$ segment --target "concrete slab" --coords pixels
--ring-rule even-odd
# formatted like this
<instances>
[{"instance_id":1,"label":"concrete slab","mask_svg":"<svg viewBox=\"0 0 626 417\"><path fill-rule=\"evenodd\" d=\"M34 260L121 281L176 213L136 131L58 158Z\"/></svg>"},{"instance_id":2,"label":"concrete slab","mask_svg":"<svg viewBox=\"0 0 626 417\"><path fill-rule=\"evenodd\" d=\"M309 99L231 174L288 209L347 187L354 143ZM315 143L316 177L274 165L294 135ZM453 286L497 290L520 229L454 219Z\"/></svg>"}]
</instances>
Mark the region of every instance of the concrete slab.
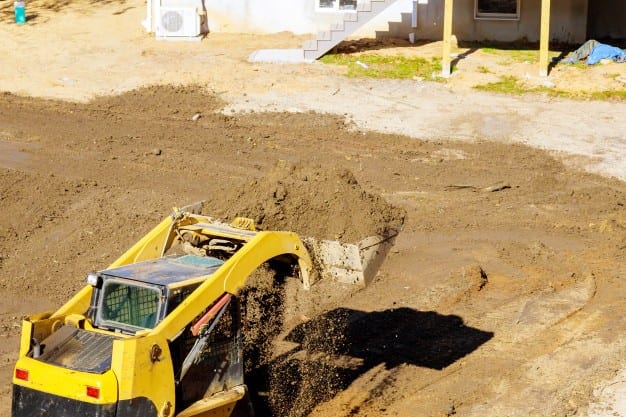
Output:
<instances>
[{"instance_id":1,"label":"concrete slab","mask_svg":"<svg viewBox=\"0 0 626 417\"><path fill-rule=\"evenodd\" d=\"M594 393L597 400L589 406L588 417L626 417L626 367L624 367L613 380L597 388Z\"/></svg>"},{"instance_id":2,"label":"concrete slab","mask_svg":"<svg viewBox=\"0 0 626 417\"><path fill-rule=\"evenodd\" d=\"M249 62L283 63L304 63L311 62L314 60L305 59L303 49L262 49L253 52L248 58Z\"/></svg>"}]
</instances>

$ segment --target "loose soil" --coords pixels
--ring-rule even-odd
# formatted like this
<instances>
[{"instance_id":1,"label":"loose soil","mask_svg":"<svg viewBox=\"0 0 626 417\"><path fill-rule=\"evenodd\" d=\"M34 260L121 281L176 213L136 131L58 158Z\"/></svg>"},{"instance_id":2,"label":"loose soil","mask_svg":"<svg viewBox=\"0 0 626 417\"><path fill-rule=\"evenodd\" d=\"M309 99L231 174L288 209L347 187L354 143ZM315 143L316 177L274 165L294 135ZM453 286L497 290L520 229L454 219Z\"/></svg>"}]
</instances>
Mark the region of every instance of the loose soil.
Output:
<instances>
[{"instance_id":1,"label":"loose soil","mask_svg":"<svg viewBox=\"0 0 626 417\"><path fill-rule=\"evenodd\" d=\"M289 230L306 237L356 243L370 236L388 237L401 229L404 216L403 210L394 207L379 196L368 193L359 184L351 171L344 168L310 166L303 162L293 165L281 161L260 179L247 179L238 184L234 184L219 197L208 200L203 208L203 214L218 217L223 220L232 220L236 217L246 217L254 219L258 230Z\"/></svg>"},{"instance_id":2,"label":"loose soil","mask_svg":"<svg viewBox=\"0 0 626 417\"><path fill-rule=\"evenodd\" d=\"M5 159L1 173L0 263L3 310L0 319L3 343L3 415L8 415L11 367L16 354L20 315L56 308L82 286L86 272L104 268L174 207L207 198L220 216L266 214L256 222L265 227L297 228L299 232L356 239L370 232L377 214L398 221L406 211L406 221L394 248L371 286L361 291L334 283L323 283L308 293L287 282L286 297L296 301L283 319L284 331L266 359L272 387L267 417L288 403L290 416L485 415L571 415L585 412L596 385L615 376L626 349L621 333L624 328L623 272L626 255L625 183L569 169L542 150L488 142L421 141L393 135L356 131L339 117L309 113L254 113L227 115L220 114L221 99L193 87L151 87L83 104L2 95L0 111ZM336 189L347 194L346 202L334 196ZM374 217L372 207L383 207Z\"/></svg>"},{"instance_id":3,"label":"loose soil","mask_svg":"<svg viewBox=\"0 0 626 417\"><path fill-rule=\"evenodd\" d=\"M423 416L556 416L626 414L619 387L624 383L626 238L626 155L622 128L626 107L619 103L577 102L541 97L506 98L470 91L473 84L488 82L509 71L538 84L531 63L507 63L476 51L459 60L457 75L441 86L418 81L346 80L342 68L323 65L253 65L244 60L256 48L296 47L304 38L286 34L271 36L213 34L200 44L158 42L140 30L144 2L33 2L28 7L34 14L26 27L2 25L1 65L13 69L0 75L0 108L0 372L0 416L10 416L10 381L23 315L56 309L84 284L86 272L105 268L174 207L207 199L207 213L228 220L241 215L253 218L259 228L295 230L301 235L353 241L404 224L394 246L371 285L364 289L325 281L305 292L294 278L261 270L247 297L260 300L252 338L261 348L251 354L249 379L260 417ZM582 73L574 67L556 68L550 78L560 88L618 89L626 67L609 64ZM406 45L385 44L362 53L396 53ZM412 46L408 54L427 54L441 45ZM6 23L11 8L0 1Z\"/></svg>"}]
</instances>

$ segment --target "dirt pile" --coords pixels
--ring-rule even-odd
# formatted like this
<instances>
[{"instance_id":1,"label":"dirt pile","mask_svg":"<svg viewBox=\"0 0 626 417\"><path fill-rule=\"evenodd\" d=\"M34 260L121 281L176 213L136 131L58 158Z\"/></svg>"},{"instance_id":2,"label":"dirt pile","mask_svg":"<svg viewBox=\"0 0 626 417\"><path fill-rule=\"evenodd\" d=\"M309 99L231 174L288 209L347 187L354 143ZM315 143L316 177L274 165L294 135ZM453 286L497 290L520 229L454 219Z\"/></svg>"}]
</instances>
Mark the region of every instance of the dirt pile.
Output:
<instances>
[{"instance_id":1,"label":"dirt pile","mask_svg":"<svg viewBox=\"0 0 626 417\"><path fill-rule=\"evenodd\" d=\"M193 114L217 110L225 104L214 95L207 93L206 89L199 85L175 86L162 87L153 85L132 90L121 95L99 97L89 103L89 108L96 114L100 113L106 118L113 119L120 118L131 109L138 114L143 114L147 121L182 120L192 121ZM153 103L160 103L156 107Z\"/></svg>"},{"instance_id":2,"label":"dirt pile","mask_svg":"<svg viewBox=\"0 0 626 417\"><path fill-rule=\"evenodd\" d=\"M349 316L339 309L303 322L289 331L282 343L290 343L291 349L274 357L269 367L269 400L271 416L298 417L305 417L320 403L330 400L340 391L346 388L353 379L352 375L357 367L345 362L346 355L351 349L351 340L346 332L349 325Z\"/></svg>"},{"instance_id":3,"label":"dirt pile","mask_svg":"<svg viewBox=\"0 0 626 417\"><path fill-rule=\"evenodd\" d=\"M346 242L355 242L372 235L386 236L401 228L405 214L403 210L388 203L382 197L366 192L357 181L351 171L341 168L323 168L319 165L278 163L266 176L258 179L247 179L235 185L217 199L208 201L203 210L203 214L214 216L229 220L239 216L252 218L260 230L286 230L319 239L336 239Z\"/></svg>"},{"instance_id":4,"label":"dirt pile","mask_svg":"<svg viewBox=\"0 0 626 417\"><path fill-rule=\"evenodd\" d=\"M322 299L339 290L326 283L316 286L303 297L299 296L298 282L285 276L286 271L271 272L261 267L244 291L247 328L245 348L246 376L254 406L260 416L304 417L321 401L326 401L347 385L346 372L351 373L353 368L336 365L335 354L349 350L343 331L348 325L346 314L333 314L309 321L307 315L314 317L323 310L322 306L303 301L303 298ZM207 201L202 210L204 214L230 221L237 217L248 217L254 219L257 228L263 230L287 230L319 239L337 239L347 242L357 242L371 235L387 236L401 229L406 212L386 202L381 196L365 192L350 170L303 163L295 164L279 162L263 177L242 180L217 198ZM295 328L291 328L294 322L298 323Z\"/></svg>"},{"instance_id":5,"label":"dirt pile","mask_svg":"<svg viewBox=\"0 0 626 417\"><path fill-rule=\"evenodd\" d=\"M321 285L315 286L305 294L300 293L301 283L296 279L285 275L285 271L272 271L268 268L259 268L242 293L246 332L244 342L245 378L256 415L267 417L306 417L318 403L330 400L336 393L346 388L353 379L358 366L341 356L351 352L352 346L350 339L346 333L351 317L342 310L334 310L321 314L322 306L312 307L300 304L304 298L323 297L334 287Z\"/></svg>"}]
</instances>

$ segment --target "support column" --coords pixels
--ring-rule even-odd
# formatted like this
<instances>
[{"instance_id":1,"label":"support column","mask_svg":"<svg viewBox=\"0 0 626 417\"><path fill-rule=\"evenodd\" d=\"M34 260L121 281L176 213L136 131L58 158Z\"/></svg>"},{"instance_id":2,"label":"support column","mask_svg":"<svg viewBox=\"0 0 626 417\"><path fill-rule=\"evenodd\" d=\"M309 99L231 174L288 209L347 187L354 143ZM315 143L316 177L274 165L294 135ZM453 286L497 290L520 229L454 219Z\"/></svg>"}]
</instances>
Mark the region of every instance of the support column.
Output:
<instances>
[{"instance_id":1,"label":"support column","mask_svg":"<svg viewBox=\"0 0 626 417\"><path fill-rule=\"evenodd\" d=\"M453 6L453 0L445 0L444 13L443 36L443 45L442 68L442 77L448 78L451 74L451 49Z\"/></svg>"},{"instance_id":2,"label":"support column","mask_svg":"<svg viewBox=\"0 0 626 417\"><path fill-rule=\"evenodd\" d=\"M544 77L548 77L549 61L549 48L550 26L550 10L551 0L542 0L541 5L541 22L540 45L540 52L539 63L540 69L539 74Z\"/></svg>"}]
</instances>

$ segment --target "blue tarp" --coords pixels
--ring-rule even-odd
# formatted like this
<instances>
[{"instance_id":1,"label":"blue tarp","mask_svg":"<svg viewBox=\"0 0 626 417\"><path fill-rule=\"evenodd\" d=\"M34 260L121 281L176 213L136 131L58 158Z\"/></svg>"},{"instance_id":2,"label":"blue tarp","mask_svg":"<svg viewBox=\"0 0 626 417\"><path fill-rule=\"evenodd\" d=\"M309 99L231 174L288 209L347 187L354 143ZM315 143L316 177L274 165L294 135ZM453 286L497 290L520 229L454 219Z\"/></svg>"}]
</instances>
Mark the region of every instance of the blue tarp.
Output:
<instances>
[{"instance_id":1,"label":"blue tarp","mask_svg":"<svg viewBox=\"0 0 626 417\"><path fill-rule=\"evenodd\" d=\"M591 65L595 64L599 62L603 59L609 59L622 62L626 60L626 52L619 48L604 44L599 44L593 48L587 59L586 64Z\"/></svg>"},{"instance_id":2,"label":"blue tarp","mask_svg":"<svg viewBox=\"0 0 626 417\"><path fill-rule=\"evenodd\" d=\"M604 59L610 59L617 62L626 62L626 52L619 48L604 44L592 39L587 41L582 45L566 59L562 61L566 63L575 63L585 59L588 65L596 64L597 63Z\"/></svg>"}]
</instances>

